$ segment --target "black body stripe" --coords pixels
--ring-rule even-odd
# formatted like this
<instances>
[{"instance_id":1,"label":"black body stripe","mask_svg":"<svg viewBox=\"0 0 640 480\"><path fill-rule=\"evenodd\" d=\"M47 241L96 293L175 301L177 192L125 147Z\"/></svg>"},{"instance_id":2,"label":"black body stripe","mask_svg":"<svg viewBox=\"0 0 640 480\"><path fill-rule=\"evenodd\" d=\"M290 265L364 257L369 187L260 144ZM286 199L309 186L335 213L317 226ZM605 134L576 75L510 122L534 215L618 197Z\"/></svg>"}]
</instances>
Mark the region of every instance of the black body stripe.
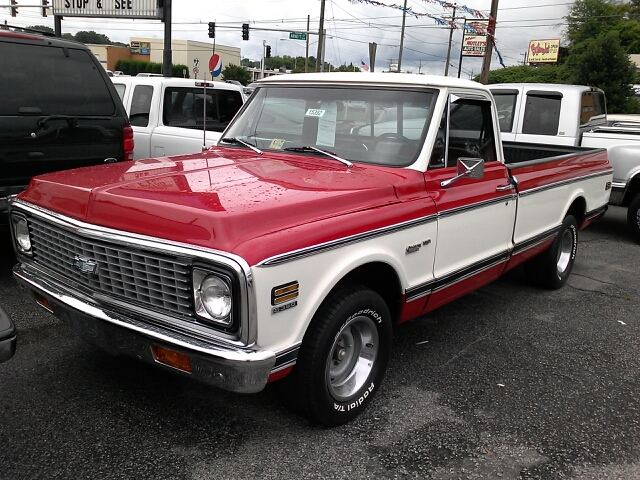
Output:
<instances>
[{"instance_id":1,"label":"black body stripe","mask_svg":"<svg viewBox=\"0 0 640 480\"><path fill-rule=\"evenodd\" d=\"M420 285L410 288L405 291L405 301L409 302L434 292L440 291L496 265L508 261L510 251L504 251L494 256L446 275L442 277L433 279Z\"/></svg>"}]
</instances>

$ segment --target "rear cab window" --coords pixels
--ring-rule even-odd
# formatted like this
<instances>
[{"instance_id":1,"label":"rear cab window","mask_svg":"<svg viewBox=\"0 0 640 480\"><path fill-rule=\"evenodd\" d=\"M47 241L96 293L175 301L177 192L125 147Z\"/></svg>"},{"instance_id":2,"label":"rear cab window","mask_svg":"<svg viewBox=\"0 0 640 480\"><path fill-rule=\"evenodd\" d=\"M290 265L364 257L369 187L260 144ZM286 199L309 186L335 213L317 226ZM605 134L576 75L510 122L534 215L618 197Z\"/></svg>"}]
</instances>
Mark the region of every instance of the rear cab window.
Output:
<instances>
[{"instance_id":1,"label":"rear cab window","mask_svg":"<svg viewBox=\"0 0 640 480\"><path fill-rule=\"evenodd\" d=\"M581 100L581 107L580 120L582 126L587 123L594 117L601 116L606 114L604 95L600 92L583 92Z\"/></svg>"}]
</instances>

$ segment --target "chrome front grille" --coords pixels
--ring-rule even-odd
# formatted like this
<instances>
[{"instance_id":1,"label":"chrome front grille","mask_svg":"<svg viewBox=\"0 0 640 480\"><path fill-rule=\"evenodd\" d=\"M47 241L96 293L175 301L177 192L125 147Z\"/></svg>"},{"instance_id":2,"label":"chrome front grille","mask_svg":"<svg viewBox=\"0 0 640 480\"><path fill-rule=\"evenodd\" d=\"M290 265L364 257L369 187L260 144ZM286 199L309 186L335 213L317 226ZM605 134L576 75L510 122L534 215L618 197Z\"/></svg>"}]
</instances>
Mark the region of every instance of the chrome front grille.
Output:
<instances>
[{"instance_id":1,"label":"chrome front grille","mask_svg":"<svg viewBox=\"0 0 640 480\"><path fill-rule=\"evenodd\" d=\"M193 303L191 289L191 260L150 250L88 238L32 216L28 219L32 238L34 261L59 274L87 287L92 291L103 294L122 301L132 301L141 306L171 314L178 314L182 316L193 316ZM96 273L83 272L77 265L83 262L97 262Z\"/></svg>"}]
</instances>

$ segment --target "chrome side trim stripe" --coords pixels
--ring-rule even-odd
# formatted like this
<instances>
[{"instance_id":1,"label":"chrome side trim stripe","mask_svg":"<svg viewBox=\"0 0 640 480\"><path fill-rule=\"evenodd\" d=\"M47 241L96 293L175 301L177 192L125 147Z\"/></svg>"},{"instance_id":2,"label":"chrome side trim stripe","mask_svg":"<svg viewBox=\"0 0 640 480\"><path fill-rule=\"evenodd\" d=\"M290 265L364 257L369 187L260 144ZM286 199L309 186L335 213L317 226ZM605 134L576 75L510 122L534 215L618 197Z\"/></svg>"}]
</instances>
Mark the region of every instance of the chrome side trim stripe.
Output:
<instances>
[{"instance_id":1,"label":"chrome side trim stripe","mask_svg":"<svg viewBox=\"0 0 640 480\"><path fill-rule=\"evenodd\" d=\"M291 366L295 364L300 350L301 342L283 351L276 354L276 359L275 364L272 369L272 373L282 370Z\"/></svg>"},{"instance_id":2,"label":"chrome side trim stripe","mask_svg":"<svg viewBox=\"0 0 640 480\"><path fill-rule=\"evenodd\" d=\"M515 245L513 249L513 255L516 255L526 250L536 246L546 241L551 238L555 237L559 231L560 225L553 228Z\"/></svg>"},{"instance_id":3,"label":"chrome side trim stripe","mask_svg":"<svg viewBox=\"0 0 640 480\"><path fill-rule=\"evenodd\" d=\"M448 210L435 214L402 223L339 239L274 256L266 259L258 263L257 266L272 266L303 258L338 248L400 231L436 221L439 218L457 214L516 199L517 194L510 194L496 198Z\"/></svg>"},{"instance_id":4,"label":"chrome side trim stripe","mask_svg":"<svg viewBox=\"0 0 640 480\"><path fill-rule=\"evenodd\" d=\"M257 266L272 266L295 260L328 251L374 238L432 222L437 221L437 215L433 214L428 216L398 224L343 238L296 250L268 258L258 263Z\"/></svg>"},{"instance_id":5,"label":"chrome side trim stripe","mask_svg":"<svg viewBox=\"0 0 640 480\"><path fill-rule=\"evenodd\" d=\"M427 282L405 290L405 302L408 303L425 296L442 290L495 266L505 262L509 259L510 251L507 250L491 257L438 278L435 278Z\"/></svg>"},{"instance_id":6,"label":"chrome side trim stripe","mask_svg":"<svg viewBox=\"0 0 640 480\"><path fill-rule=\"evenodd\" d=\"M575 183L591 178L595 178L603 176L607 176L612 174L613 170L608 170L604 172L600 172L579 177L565 180L542 186L519 192L519 196L522 197L526 196L551 189L557 188Z\"/></svg>"},{"instance_id":7,"label":"chrome side trim stripe","mask_svg":"<svg viewBox=\"0 0 640 480\"><path fill-rule=\"evenodd\" d=\"M505 195L498 198L492 198L492 199L467 205L460 207L444 210L437 215L440 217L446 217L448 216L466 212L472 210L477 209L496 204L510 201L515 199L518 197L514 192L513 194Z\"/></svg>"}]
</instances>

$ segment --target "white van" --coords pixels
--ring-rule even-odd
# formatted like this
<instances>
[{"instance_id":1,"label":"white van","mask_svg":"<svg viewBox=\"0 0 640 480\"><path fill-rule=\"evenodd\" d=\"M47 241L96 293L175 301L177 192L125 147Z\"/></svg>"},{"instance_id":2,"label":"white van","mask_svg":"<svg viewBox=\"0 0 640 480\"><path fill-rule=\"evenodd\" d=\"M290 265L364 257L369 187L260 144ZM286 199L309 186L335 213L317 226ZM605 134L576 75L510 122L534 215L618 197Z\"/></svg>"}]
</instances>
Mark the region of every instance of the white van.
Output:
<instances>
[{"instance_id":1,"label":"white van","mask_svg":"<svg viewBox=\"0 0 640 480\"><path fill-rule=\"evenodd\" d=\"M230 83L178 78L152 77L135 77L115 76L110 78L122 100L134 131L134 159L196 153L217 143L223 131L243 104L246 98L241 87Z\"/></svg>"}]
</instances>

